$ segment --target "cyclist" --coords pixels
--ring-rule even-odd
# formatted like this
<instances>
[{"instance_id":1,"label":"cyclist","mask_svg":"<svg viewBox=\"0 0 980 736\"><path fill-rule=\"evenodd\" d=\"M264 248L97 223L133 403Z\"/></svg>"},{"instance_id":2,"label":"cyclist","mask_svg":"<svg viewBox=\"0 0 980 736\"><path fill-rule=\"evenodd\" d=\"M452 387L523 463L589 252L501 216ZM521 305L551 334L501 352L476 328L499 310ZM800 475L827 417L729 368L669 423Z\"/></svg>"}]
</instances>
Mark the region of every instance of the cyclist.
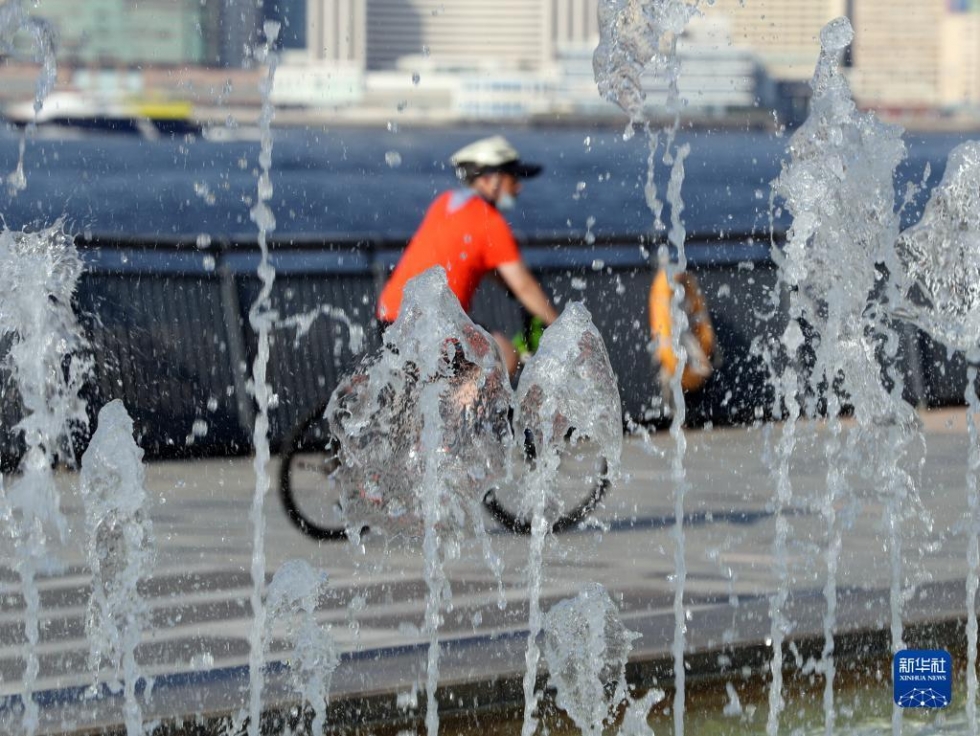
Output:
<instances>
[{"instance_id":1,"label":"cyclist","mask_svg":"<svg viewBox=\"0 0 980 736\"><path fill-rule=\"evenodd\" d=\"M524 180L539 175L542 166L522 161L517 150L503 137L498 135L478 140L462 148L451 157L451 163L464 187L442 193L431 205L380 295L376 314L383 331L398 315L405 283L430 268L439 265L445 269L450 288L468 313L475 292L485 274L495 272L519 302L545 325L550 325L557 317L556 310L523 260L512 232L501 212L512 208ZM511 375L518 366L518 355L510 340L500 332L492 332Z\"/></svg>"}]
</instances>

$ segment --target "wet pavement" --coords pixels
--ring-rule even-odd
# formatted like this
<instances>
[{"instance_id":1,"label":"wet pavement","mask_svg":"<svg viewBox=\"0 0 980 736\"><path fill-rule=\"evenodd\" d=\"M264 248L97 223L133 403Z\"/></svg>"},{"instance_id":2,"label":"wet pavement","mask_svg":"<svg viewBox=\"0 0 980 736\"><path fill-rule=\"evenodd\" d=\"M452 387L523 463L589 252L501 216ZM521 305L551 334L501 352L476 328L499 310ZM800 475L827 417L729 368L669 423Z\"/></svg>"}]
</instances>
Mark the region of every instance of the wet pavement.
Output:
<instances>
[{"instance_id":1,"label":"wet pavement","mask_svg":"<svg viewBox=\"0 0 980 736\"><path fill-rule=\"evenodd\" d=\"M542 609L578 593L587 582L602 583L619 606L626 626L643 635L634 645L635 677L668 685L675 628L674 598L679 571L683 574L688 678L735 677L765 666L771 598L784 580L789 638L797 642L786 658L800 666L824 627L828 540L840 535L836 631L841 635L840 652L848 635L889 630L892 618L889 595L902 595L906 625L952 622L953 637L965 611L967 434L963 407L923 413L920 431L901 458L880 470L863 456L867 437L845 421L838 454L828 461L828 427L822 423L798 424L790 469L791 493L784 488L785 554L777 559L776 476L783 425L686 431L682 474L676 468L677 440L666 431L627 438L622 471L590 525L548 539L543 570ZM256 483L250 457L149 463L147 479L157 552L154 577L140 589L152 612L137 657L147 684L141 702L146 722L233 716L248 708L247 670L251 621L252 530L249 519ZM264 503L267 580L288 560L301 558L330 576L316 616L329 630L342 659L331 684L333 717L365 720L368 705L378 718L409 717L423 707L427 638L423 631L427 591L419 547L367 534L361 544L311 541L289 524L276 497L274 484ZM445 566L452 594L440 628L440 709L484 707L519 698L528 620L526 564L529 539L502 531L487 517L490 545L505 567L498 582L478 541L466 542ZM122 722L122 695L87 696L96 676L88 667L85 622L90 583L84 564L82 511L73 474L61 473L62 507L72 528L64 546L51 542L52 557L39 578L42 611L36 700L41 704L41 733L86 732ZM0 573L0 731L20 733L24 642L24 602L14 561L7 557ZM284 662L290 645L280 630L267 659L265 702L273 706L296 700ZM888 467L907 469L913 492L890 505ZM888 528L893 521L901 527L901 551L891 556ZM838 496L828 502L828 467L840 473ZM683 536L676 534L676 508L684 509ZM678 544L683 545L683 569L676 564Z\"/></svg>"}]
</instances>

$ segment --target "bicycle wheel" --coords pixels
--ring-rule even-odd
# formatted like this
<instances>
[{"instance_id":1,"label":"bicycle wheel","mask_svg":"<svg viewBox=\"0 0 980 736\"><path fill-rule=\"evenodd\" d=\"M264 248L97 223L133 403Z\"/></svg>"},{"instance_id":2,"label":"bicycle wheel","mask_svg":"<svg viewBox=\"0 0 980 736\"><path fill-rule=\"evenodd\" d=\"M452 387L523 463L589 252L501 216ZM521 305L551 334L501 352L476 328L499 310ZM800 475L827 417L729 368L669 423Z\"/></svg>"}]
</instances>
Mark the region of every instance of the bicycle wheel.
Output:
<instances>
[{"instance_id":1,"label":"bicycle wheel","mask_svg":"<svg viewBox=\"0 0 980 736\"><path fill-rule=\"evenodd\" d=\"M340 488L333 476L340 465L338 441L332 435L324 415L327 405L325 401L292 429L282 446L279 489L281 501L290 522L306 535L316 540L341 540L348 537L339 511Z\"/></svg>"},{"instance_id":2,"label":"bicycle wheel","mask_svg":"<svg viewBox=\"0 0 980 736\"><path fill-rule=\"evenodd\" d=\"M567 443L559 453L560 461L554 487L549 490L549 503L546 513L552 520L551 529L555 534L576 527L592 513L603 498L610 485L607 463L596 443L586 439L575 444ZM531 529L530 520L520 514L522 496L527 493L527 472L537 455L532 438L526 435L523 448L514 449L513 478L488 491L483 500L484 506L498 523L513 533L528 534Z\"/></svg>"}]
</instances>

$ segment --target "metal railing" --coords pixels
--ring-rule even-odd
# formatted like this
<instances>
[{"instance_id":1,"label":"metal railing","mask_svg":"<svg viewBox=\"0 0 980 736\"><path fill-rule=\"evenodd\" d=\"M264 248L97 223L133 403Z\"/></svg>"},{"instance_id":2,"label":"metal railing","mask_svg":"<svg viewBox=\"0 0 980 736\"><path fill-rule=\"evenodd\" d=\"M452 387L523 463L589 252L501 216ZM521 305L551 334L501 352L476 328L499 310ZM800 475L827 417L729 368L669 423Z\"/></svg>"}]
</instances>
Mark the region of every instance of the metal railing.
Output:
<instances>
[{"instance_id":1,"label":"metal railing","mask_svg":"<svg viewBox=\"0 0 980 736\"><path fill-rule=\"evenodd\" d=\"M148 239L114 236L93 236L76 240L86 268L75 301L95 358L96 372L88 399L92 416L107 400L121 398L133 417L141 446L152 456L245 452L249 450L254 407L248 385L256 344L247 313L259 290L256 268L260 255L253 237L214 239L203 248L192 238ZM294 423L328 394L365 351L377 346L372 314L379 290L405 243L400 239L333 237L281 238L270 243L271 260L277 274L272 299L279 327L274 331L269 376L277 398L270 415L272 446L276 446ZM658 390L649 349L648 295L658 244L639 234L595 236L565 235L521 239L525 258L559 306L570 300L583 300L606 342L628 417L641 421L655 416ZM697 273L714 321L724 362L703 390L689 399L691 420L738 424L771 414L772 405L766 370L752 346L755 340L777 340L785 325L785 309L772 309L771 292L777 282L767 233L689 234L685 248L689 268ZM942 403L958 401L962 391L953 376L964 375L960 365L914 331L905 330L904 343L909 400ZM474 299L473 319L506 332L516 332L522 323L519 309L500 287L486 282ZM19 408L15 391L3 392L1 444L10 450ZM360 331L365 343L350 340Z\"/></svg>"}]
</instances>

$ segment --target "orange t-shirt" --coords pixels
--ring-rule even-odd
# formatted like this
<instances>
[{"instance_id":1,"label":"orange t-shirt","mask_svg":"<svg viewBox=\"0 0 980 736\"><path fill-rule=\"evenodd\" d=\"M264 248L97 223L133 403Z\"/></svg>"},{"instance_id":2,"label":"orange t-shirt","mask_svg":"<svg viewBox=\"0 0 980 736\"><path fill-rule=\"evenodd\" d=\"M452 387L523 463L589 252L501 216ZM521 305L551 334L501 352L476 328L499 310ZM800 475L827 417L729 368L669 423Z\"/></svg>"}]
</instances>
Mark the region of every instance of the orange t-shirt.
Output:
<instances>
[{"instance_id":1,"label":"orange t-shirt","mask_svg":"<svg viewBox=\"0 0 980 736\"><path fill-rule=\"evenodd\" d=\"M381 293L376 314L380 320L390 322L395 320L401 305L403 289L407 281L434 266L441 265L446 271L448 283L464 310L469 311L474 293L484 275L502 265L520 260L518 246L506 221L495 207L471 190L456 190L443 193L432 204Z\"/></svg>"}]
</instances>

